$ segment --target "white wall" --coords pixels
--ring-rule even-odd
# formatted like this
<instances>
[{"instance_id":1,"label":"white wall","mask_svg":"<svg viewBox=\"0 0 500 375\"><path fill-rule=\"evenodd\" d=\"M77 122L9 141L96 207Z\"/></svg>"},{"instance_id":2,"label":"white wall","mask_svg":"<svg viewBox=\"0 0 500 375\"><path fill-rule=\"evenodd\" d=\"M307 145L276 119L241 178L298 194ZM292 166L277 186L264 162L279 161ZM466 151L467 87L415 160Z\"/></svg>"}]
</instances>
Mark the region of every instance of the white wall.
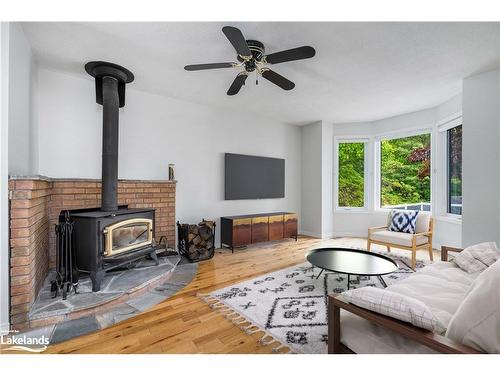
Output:
<instances>
[{"instance_id":1,"label":"white wall","mask_svg":"<svg viewBox=\"0 0 500 375\"><path fill-rule=\"evenodd\" d=\"M1 22L0 25L0 334L5 334L9 329L9 311L10 307L9 300L9 270L10 266L9 255L9 242L8 238L9 230L8 178L8 133L9 95L8 96L9 85L9 23Z\"/></svg>"},{"instance_id":2,"label":"white wall","mask_svg":"<svg viewBox=\"0 0 500 375\"><path fill-rule=\"evenodd\" d=\"M176 163L177 195L176 219L182 222L196 222L203 218L216 218L227 215L285 210L300 213L301 195L301 128L263 118L220 110L211 107L193 104L135 90L132 84L127 87L126 105L120 112L119 169L119 179L168 179L168 163ZM90 78L69 75L41 68L39 72L39 135L39 173L51 177L72 177L101 178L102 107L96 104L94 84ZM226 152L285 158L285 199L272 199L224 201L224 156Z\"/></svg>"},{"instance_id":3,"label":"white wall","mask_svg":"<svg viewBox=\"0 0 500 375\"><path fill-rule=\"evenodd\" d=\"M302 134L302 170L301 189L302 193L301 202L301 215L300 219L301 225L301 233L317 237L321 237L322 229L322 216L321 212L322 202L322 152L321 148L322 138L322 121L303 126L301 130Z\"/></svg>"},{"instance_id":4,"label":"white wall","mask_svg":"<svg viewBox=\"0 0 500 375\"><path fill-rule=\"evenodd\" d=\"M333 127L329 124L325 122L322 122L322 143L321 147L322 157L322 193L321 197L322 201L321 210L321 238L328 238L333 236L333 181L332 177L333 169L333 144L331 140L333 139Z\"/></svg>"},{"instance_id":5,"label":"white wall","mask_svg":"<svg viewBox=\"0 0 500 375\"><path fill-rule=\"evenodd\" d=\"M17 23L10 23L9 44L9 64L10 68L9 73L10 77L9 94L9 173L12 175L27 175L33 173L36 148L33 138L35 133L34 128L35 124L34 119L34 101L33 96L37 91L33 89L36 82L36 64L32 54L30 45L24 34L21 24Z\"/></svg>"},{"instance_id":6,"label":"white wall","mask_svg":"<svg viewBox=\"0 0 500 375\"><path fill-rule=\"evenodd\" d=\"M400 132L404 132L415 129L428 128L434 126L437 120L435 114L437 109L433 108L423 110L397 116L372 122L371 125L373 135L383 135L388 133L393 134Z\"/></svg>"},{"instance_id":7,"label":"white wall","mask_svg":"<svg viewBox=\"0 0 500 375\"><path fill-rule=\"evenodd\" d=\"M495 241L500 244L500 172L499 168L500 156L499 146L500 126L500 69L466 78L463 83L463 173L463 246L485 241Z\"/></svg>"},{"instance_id":8,"label":"white wall","mask_svg":"<svg viewBox=\"0 0 500 375\"><path fill-rule=\"evenodd\" d=\"M301 234L322 238L327 238L332 236L331 228L333 219L332 182L331 176L332 172L332 159L330 156L332 152L332 143L329 141L332 136L332 129L327 123L320 121L302 127L302 182L301 219Z\"/></svg>"}]
</instances>

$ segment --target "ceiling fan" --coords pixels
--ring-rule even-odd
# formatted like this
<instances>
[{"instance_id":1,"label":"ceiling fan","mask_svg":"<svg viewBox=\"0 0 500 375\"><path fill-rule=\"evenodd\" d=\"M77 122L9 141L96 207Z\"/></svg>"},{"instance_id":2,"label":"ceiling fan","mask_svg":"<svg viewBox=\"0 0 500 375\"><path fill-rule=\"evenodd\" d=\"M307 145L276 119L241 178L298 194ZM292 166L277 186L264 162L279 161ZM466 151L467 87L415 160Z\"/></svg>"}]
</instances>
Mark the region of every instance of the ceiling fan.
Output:
<instances>
[{"instance_id":1,"label":"ceiling fan","mask_svg":"<svg viewBox=\"0 0 500 375\"><path fill-rule=\"evenodd\" d=\"M256 40L245 40L244 36L237 27L226 26L221 29L227 38L236 50L238 63L234 62L213 63L203 64L188 65L184 67L185 70L190 71L204 70L226 68L245 68L236 77L227 92L227 95L234 95L238 93L248 77L249 73L256 71L257 76L261 76L285 90L290 90L294 88L296 84L270 69L266 66L280 63L308 58L312 58L315 54L314 48L309 46L304 46L265 55L265 51L264 44Z\"/></svg>"}]
</instances>

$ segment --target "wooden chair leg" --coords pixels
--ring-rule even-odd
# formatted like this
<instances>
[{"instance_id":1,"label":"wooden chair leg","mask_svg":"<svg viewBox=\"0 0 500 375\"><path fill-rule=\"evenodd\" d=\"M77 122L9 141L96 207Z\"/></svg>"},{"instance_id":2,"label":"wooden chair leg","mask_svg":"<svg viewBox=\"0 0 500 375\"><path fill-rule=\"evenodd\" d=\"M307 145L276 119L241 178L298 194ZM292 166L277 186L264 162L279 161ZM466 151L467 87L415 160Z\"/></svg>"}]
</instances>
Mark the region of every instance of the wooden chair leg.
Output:
<instances>
[{"instance_id":1,"label":"wooden chair leg","mask_svg":"<svg viewBox=\"0 0 500 375\"><path fill-rule=\"evenodd\" d=\"M428 248L430 261L433 261L433 253L432 246L430 243Z\"/></svg>"},{"instance_id":2,"label":"wooden chair leg","mask_svg":"<svg viewBox=\"0 0 500 375\"><path fill-rule=\"evenodd\" d=\"M413 247L412 252L411 267L414 271L415 270L416 264L416 249L414 248Z\"/></svg>"},{"instance_id":3,"label":"wooden chair leg","mask_svg":"<svg viewBox=\"0 0 500 375\"><path fill-rule=\"evenodd\" d=\"M371 249L371 242L368 238L367 243L367 250L370 251Z\"/></svg>"},{"instance_id":4,"label":"wooden chair leg","mask_svg":"<svg viewBox=\"0 0 500 375\"><path fill-rule=\"evenodd\" d=\"M387 245L386 247L388 252L392 251L391 250L390 246Z\"/></svg>"}]
</instances>

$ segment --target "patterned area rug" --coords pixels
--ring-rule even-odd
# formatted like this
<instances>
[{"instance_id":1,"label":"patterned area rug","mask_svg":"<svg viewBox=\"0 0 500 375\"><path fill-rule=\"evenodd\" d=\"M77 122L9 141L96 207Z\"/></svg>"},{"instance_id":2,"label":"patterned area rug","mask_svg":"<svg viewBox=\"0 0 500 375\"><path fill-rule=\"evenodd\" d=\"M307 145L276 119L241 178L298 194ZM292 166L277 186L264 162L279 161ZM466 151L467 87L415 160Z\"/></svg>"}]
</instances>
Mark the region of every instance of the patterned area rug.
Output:
<instances>
[{"instance_id":1,"label":"patterned area rug","mask_svg":"<svg viewBox=\"0 0 500 375\"><path fill-rule=\"evenodd\" d=\"M327 295L332 292L341 293L347 289L347 275L328 272L324 272L317 280L316 278L321 270L307 262L295 266L264 275L260 277L230 286L200 297L213 308L218 310L248 334L264 331L265 333L260 342L265 345L278 341L281 345L273 349L274 351L286 347L292 352L314 354L327 353ZM409 258L383 253L389 256L397 262L399 268L396 272L381 277L388 286L407 277L414 272L409 266L410 262ZM350 276L350 289L367 286L384 287L377 277L361 276ZM417 269L423 267L425 263L417 260Z\"/></svg>"}]
</instances>

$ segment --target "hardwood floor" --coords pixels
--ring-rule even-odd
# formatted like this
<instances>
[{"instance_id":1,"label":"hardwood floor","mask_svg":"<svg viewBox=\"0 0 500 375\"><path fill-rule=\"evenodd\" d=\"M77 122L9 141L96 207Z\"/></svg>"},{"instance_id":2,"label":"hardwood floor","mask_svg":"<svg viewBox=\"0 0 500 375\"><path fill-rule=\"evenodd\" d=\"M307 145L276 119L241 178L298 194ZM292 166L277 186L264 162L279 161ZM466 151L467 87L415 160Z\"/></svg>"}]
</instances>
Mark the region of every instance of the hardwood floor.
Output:
<instances>
[{"instance_id":1,"label":"hardwood floor","mask_svg":"<svg viewBox=\"0 0 500 375\"><path fill-rule=\"evenodd\" d=\"M260 345L258 341L264 333L247 335L198 298L197 293L206 293L233 284L290 266L304 262L305 253L311 248L323 245L342 245L365 246L367 241L360 239L336 239L324 241L307 237L299 237L298 241L288 240L251 246L243 250L236 249L233 255L228 249L218 249L213 259L200 263L198 274L190 284L174 296L151 309L132 318L100 331L51 346L45 353L218 353L272 353L272 348L281 345L277 343L266 346Z\"/></svg>"}]
</instances>

